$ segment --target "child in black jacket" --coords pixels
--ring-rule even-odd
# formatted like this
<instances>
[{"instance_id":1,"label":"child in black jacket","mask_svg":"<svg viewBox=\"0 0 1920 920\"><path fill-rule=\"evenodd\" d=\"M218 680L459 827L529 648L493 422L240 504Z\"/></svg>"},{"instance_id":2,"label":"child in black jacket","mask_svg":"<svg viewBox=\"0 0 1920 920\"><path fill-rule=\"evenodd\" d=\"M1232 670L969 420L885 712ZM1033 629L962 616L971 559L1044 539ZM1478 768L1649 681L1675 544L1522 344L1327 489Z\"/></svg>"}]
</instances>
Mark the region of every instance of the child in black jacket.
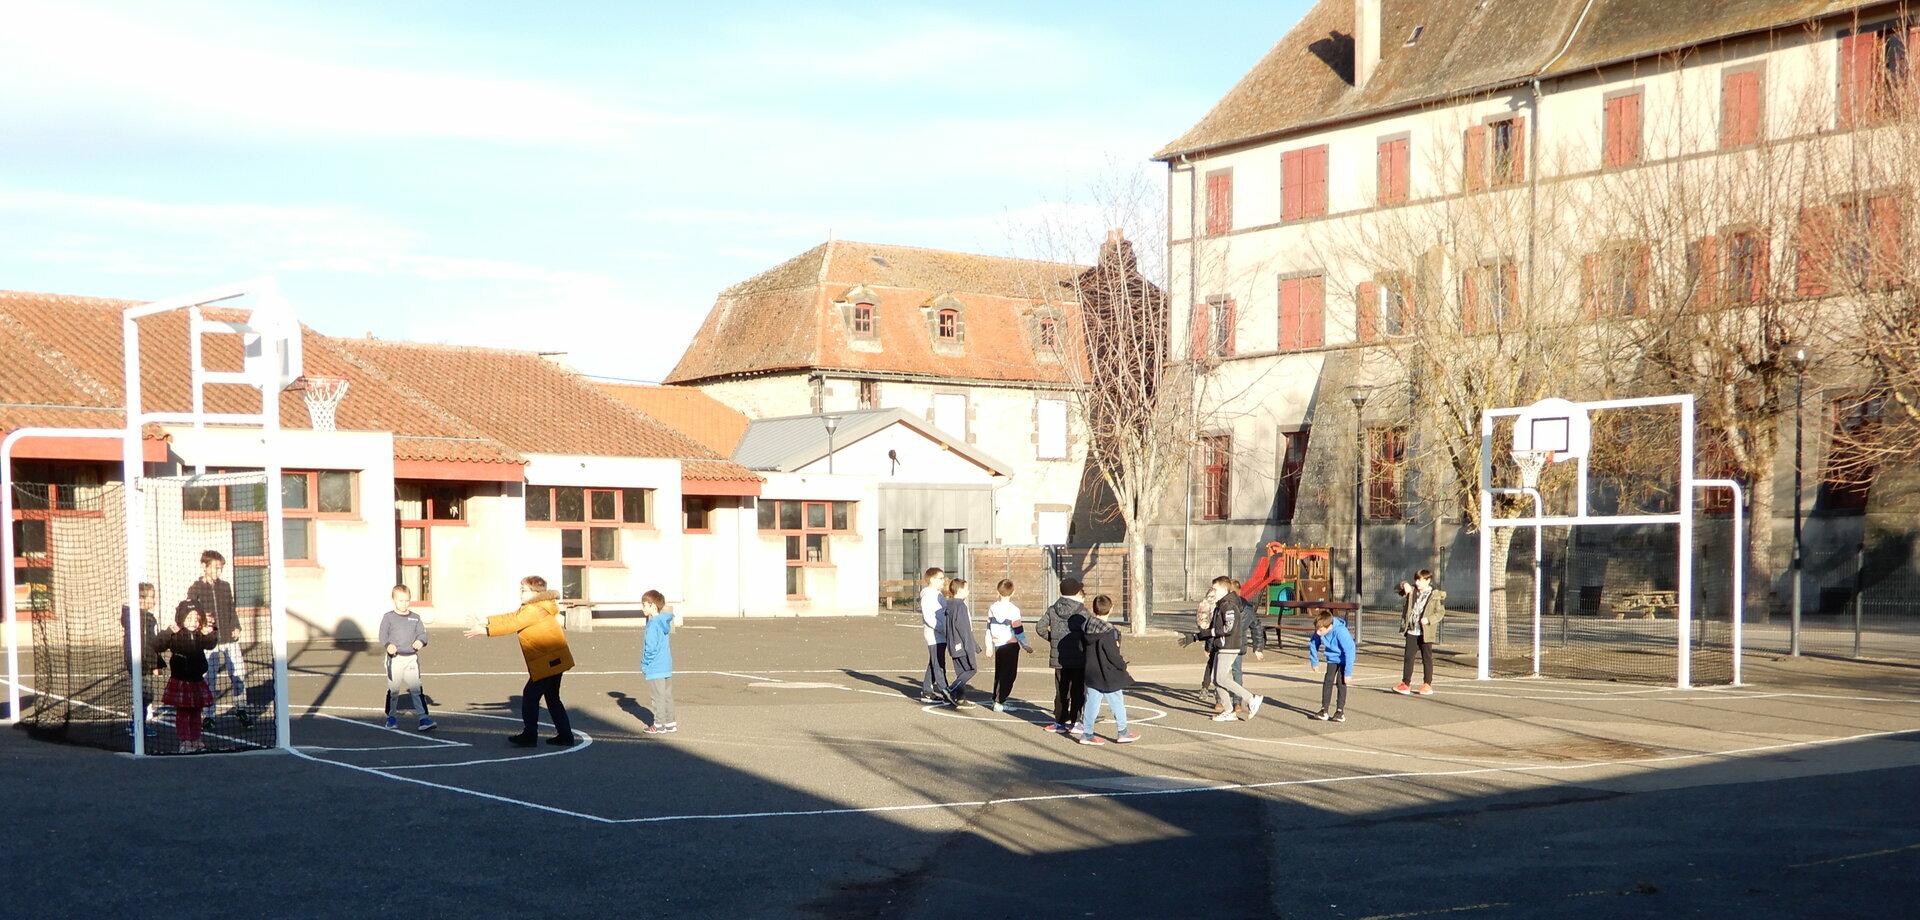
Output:
<instances>
[{"instance_id":1,"label":"child in black jacket","mask_svg":"<svg viewBox=\"0 0 1920 920\"><path fill-rule=\"evenodd\" d=\"M1105 619L1113 607L1113 600L1107 595L1098 595L1092 602L1093 617L1087 621L1084 634L1086 648L1085 667L1086 692L1082 721L1074 731L1082 744L1098 745L1106 743L1093 732L1103 701L1113 709L1116 723L1115 743L1130 743L1138 740L1139 736L1127 730L1127 715L1122 691L1133 683L1119 647L1120 632Z\"/></svg>"},{"instance_id":2,"label":"child in black jacket","mask_svg":"<svg viewBox=\"0 0 1920 920\"><path fill-rule=\"evenodd\" d=\"M204 708L212 704L213 694L206 681L208 666L206 651L215 648L218 642L215 630L195 603L190 600L179 603L175 613L173 626L157 640L161 651L169 657L169 678L163 697L165 703L174 708L180 753L197 753L205 750L201 739Z\"/></svg>"}]
</instances>

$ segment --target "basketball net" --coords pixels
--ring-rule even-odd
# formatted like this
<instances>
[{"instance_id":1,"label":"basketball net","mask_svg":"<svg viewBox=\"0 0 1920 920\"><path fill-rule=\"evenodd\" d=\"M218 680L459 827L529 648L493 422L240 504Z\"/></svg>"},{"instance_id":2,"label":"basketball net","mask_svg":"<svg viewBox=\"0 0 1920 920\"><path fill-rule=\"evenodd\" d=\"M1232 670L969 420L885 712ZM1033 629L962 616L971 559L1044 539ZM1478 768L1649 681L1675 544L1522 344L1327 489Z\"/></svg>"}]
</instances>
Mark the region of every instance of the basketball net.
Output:
<instances>
[{"instance_id":1,"label":"basketball net","mask_svg":"<svg viewBox=\"0 0 1920 920\"><path fill-rule=\"evenodd\" d=\"M1509 452L1520 472L1523 486L1528 489L1537 489L1540 476L1543 470L1552 463L1556 452L1552 450L1526 450L1516 449Z\"/></svg>"},{"instance_id":2,"label":"basketball net","mask_svg":"<svg viewBox=\"0 0 1920 920\"><path fill-rule=\"evenodd\" d=\"M311 428L316 431L335 431L335 411L350 384L346 378L319 376L301 377L300 385L309 414Z\"/></svg>"}]
</instances>

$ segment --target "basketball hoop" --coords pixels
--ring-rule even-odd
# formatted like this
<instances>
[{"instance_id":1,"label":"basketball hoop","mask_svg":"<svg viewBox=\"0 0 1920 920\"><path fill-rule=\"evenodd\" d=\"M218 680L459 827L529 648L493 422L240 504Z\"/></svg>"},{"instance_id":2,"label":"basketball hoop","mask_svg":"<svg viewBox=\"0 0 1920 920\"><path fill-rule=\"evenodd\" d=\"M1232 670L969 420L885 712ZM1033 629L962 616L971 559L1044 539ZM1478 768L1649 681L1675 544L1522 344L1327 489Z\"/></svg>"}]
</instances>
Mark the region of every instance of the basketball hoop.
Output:
<instances>
[{"instance_id":1,"label":"basketball hoop","mask_svg":"<svg viewBox=\"0 0 1920 920\"><path fill-rule=\"evenodd\" d=\"M1543 470L1554 461L1556 450L1515 449L1510 451L1510 455L1519 469L1523 486L1528 489L1537 489L1540 476Z\"/></svg>"},{"instance_id":2,"label":"basketball hoop","mask_svg":"<svg viewBox=\"0 0 1920 920\"><path fill-rule=\"evenodd\" d=\"M303 397L308 409L311 428L316 431L335 431L335 411L350 385L347 378L309 375L301 378L295 383L303 392Z\"/></svg>"}]
</instances>

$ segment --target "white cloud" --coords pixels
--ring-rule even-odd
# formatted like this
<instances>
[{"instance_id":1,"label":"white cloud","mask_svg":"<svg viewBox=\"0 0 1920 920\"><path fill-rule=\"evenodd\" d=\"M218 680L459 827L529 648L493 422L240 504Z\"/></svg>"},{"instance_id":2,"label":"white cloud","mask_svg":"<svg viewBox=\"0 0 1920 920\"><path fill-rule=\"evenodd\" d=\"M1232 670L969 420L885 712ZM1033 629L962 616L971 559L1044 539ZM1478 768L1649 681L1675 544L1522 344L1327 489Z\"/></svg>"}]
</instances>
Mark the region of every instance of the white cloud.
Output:
<instances>
[{"instance_id":1,"label":"white cloud","mask_svg":"<svg viewBox=\"0 0 1920 920\"><path fill-rule=\"evenodd\" d=\"M643 126L668 123L665 119L607 105L574 90L533 81L338 63L301 55L314 51L312 39L297 35L249 35L238 41L208 35L221 24L130 16L153 8L124 7L111 16L64 4L28 3L13 6L0 39L0 78L35 91L14 96L13 107L37 106L43 115L88 114L126 120L261 133L292 132L306 136L423 136L543 143L607 140L629 136Z\"/></svg>"}]
</instances>

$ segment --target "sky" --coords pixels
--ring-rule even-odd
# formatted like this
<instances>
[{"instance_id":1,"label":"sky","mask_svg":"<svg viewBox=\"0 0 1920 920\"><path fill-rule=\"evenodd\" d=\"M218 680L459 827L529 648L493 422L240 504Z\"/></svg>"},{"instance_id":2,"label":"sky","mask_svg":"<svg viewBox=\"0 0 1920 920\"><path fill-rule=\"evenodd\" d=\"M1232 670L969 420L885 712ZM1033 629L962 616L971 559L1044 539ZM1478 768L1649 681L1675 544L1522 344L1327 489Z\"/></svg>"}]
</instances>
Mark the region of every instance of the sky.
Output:
<instances>
[{"instance_id":1,"label":"sky","mask_svg":"<svg viewBox=\"0 0 1920 920\"><path fill-rule=\"evenodd\" d=\"M306 324L325 334L564 352L581 372L612 378L657 381L668 374L721 290L832 238L997 254L1032 255L1035 227L1079 226L1097 240L1097 188L1128 180L1164 185L1164 168L1147 157L1195 123L1306 11L1308 0L1218 0L1189 7L1143 2L856 4L582 2L205 0L0 0L0 289L148 301L269 275Z\"/></svg>"}]
</instances>

